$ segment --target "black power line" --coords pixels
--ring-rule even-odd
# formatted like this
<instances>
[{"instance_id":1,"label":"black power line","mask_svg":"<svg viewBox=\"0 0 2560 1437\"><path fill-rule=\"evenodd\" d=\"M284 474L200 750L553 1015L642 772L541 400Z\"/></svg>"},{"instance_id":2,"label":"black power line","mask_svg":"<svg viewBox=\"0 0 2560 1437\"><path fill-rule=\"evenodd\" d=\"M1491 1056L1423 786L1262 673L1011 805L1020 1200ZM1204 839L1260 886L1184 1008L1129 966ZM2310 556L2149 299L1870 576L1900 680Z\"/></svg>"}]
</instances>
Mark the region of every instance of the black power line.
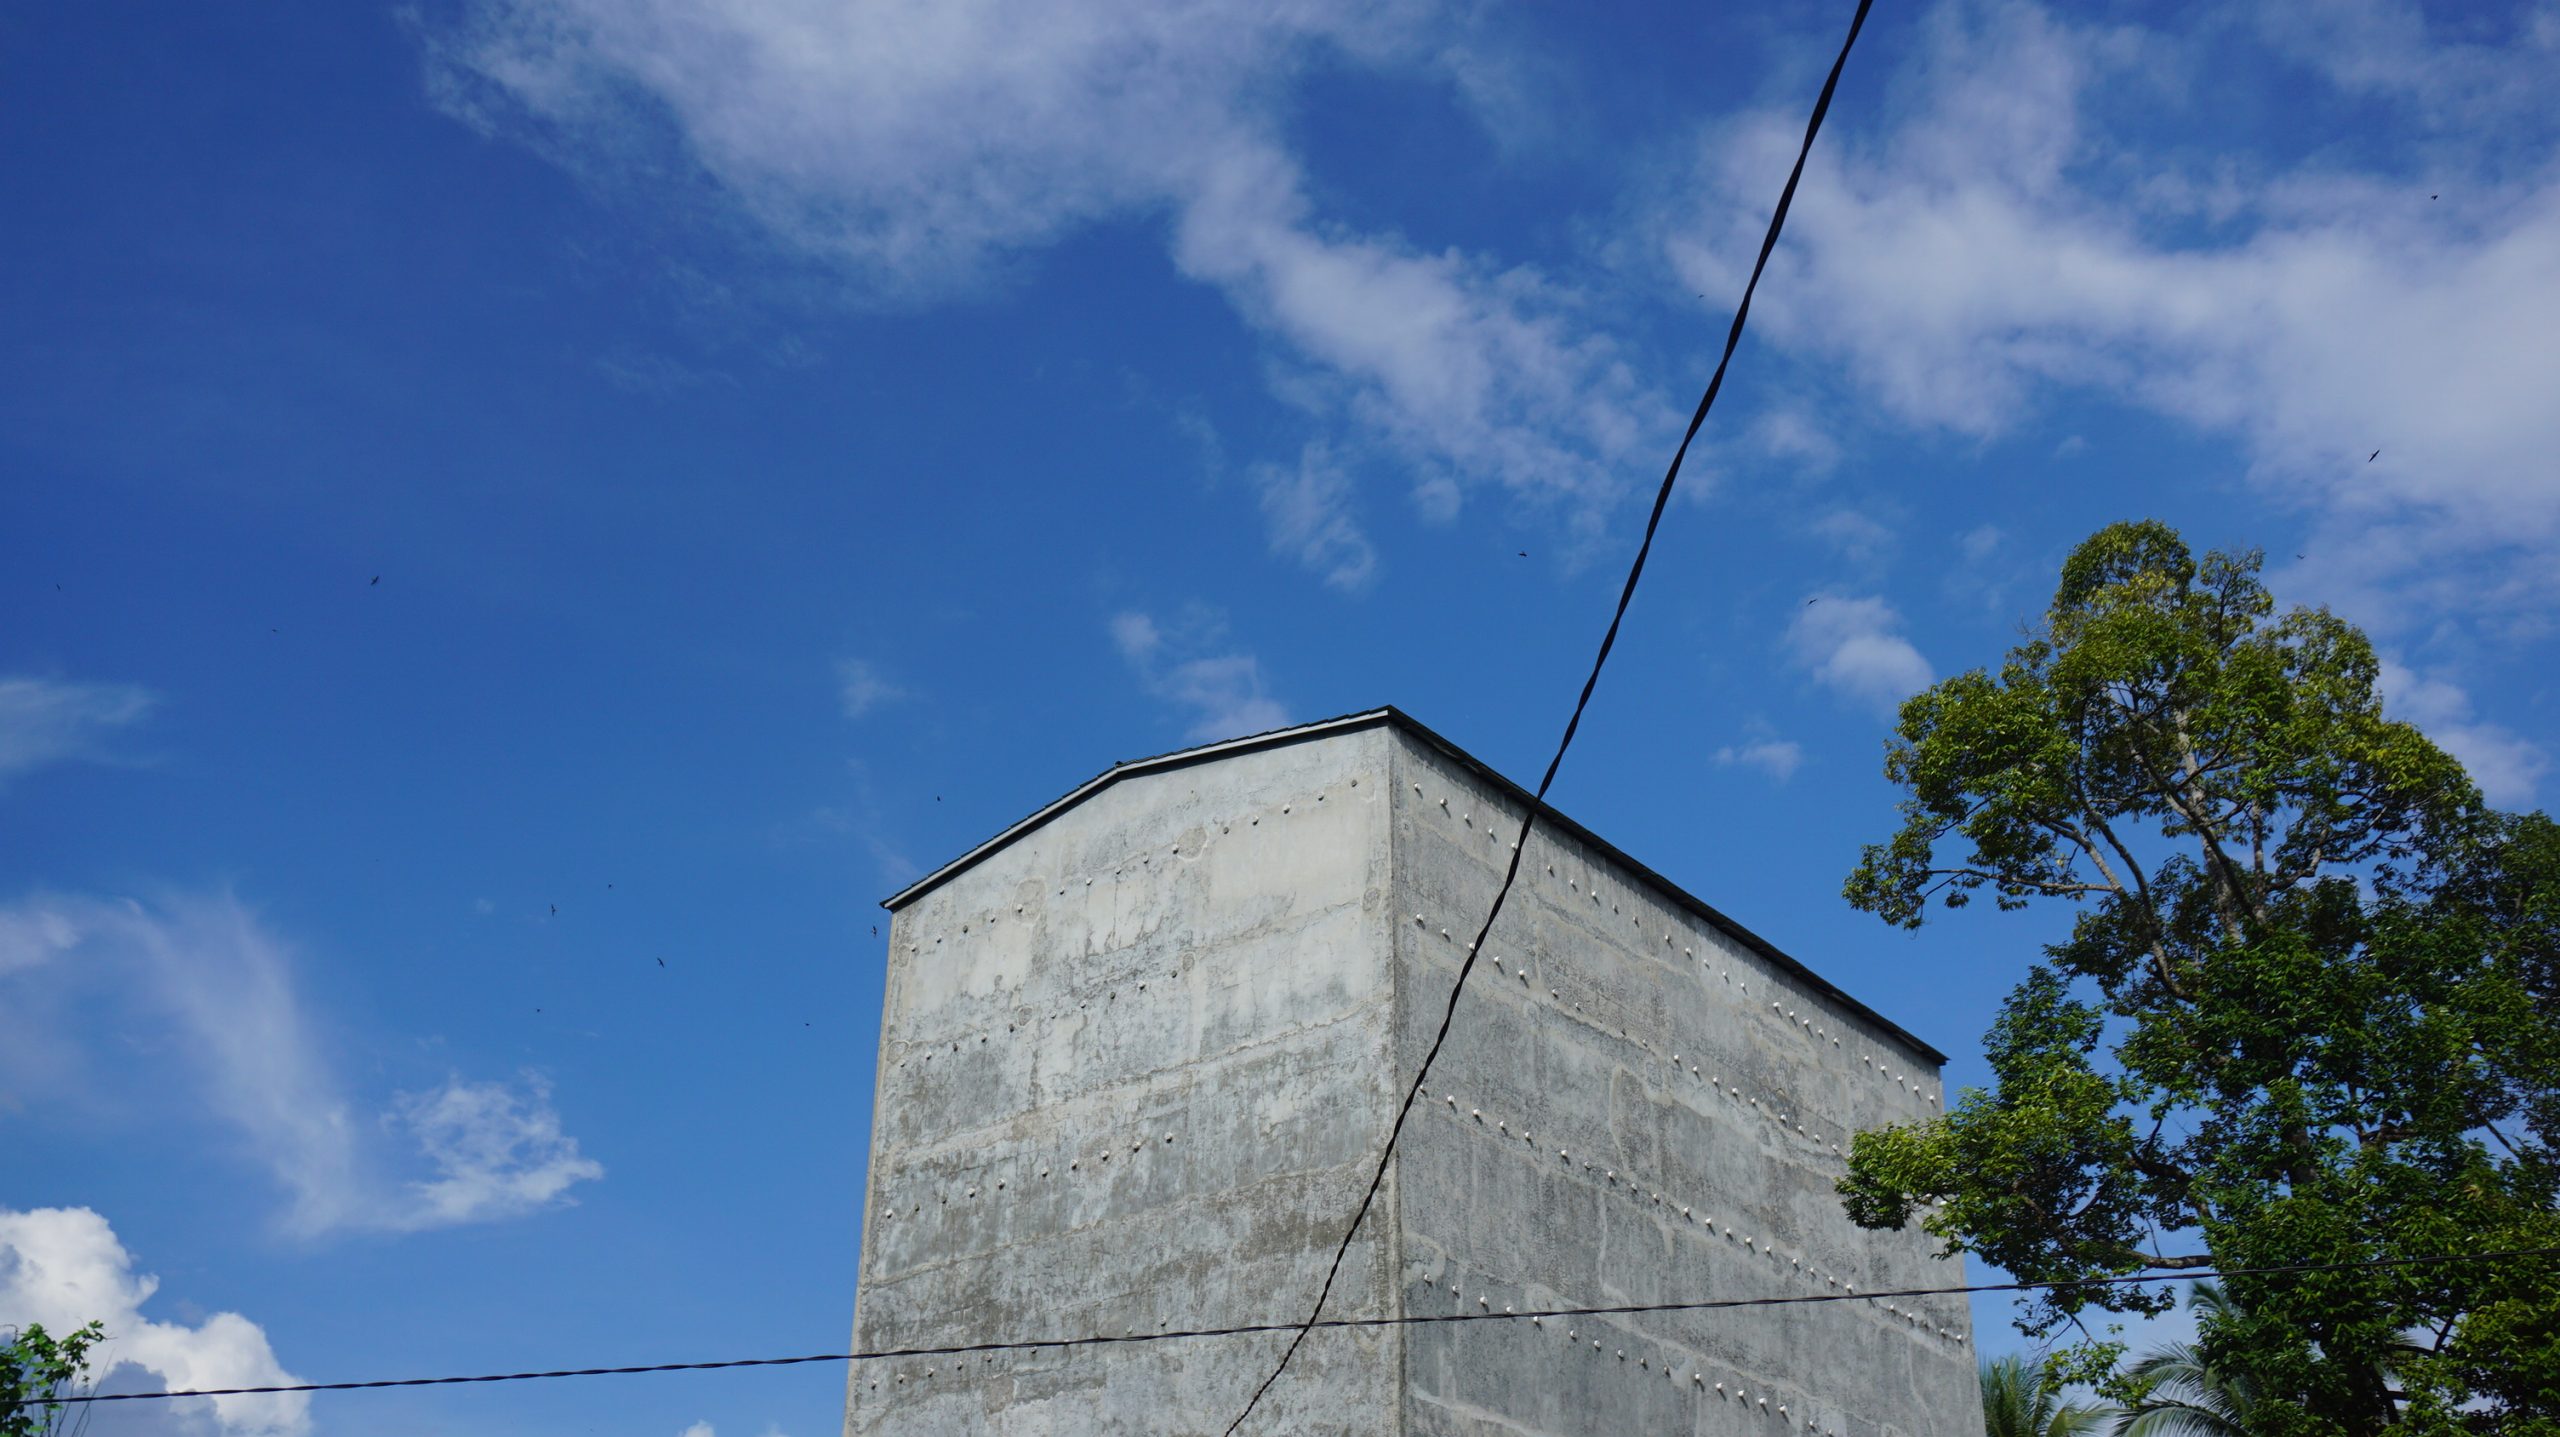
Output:
<instances>
[{"instance_id":1,"label":"black power line","mask_svg":"<svg viewBox=\"0 0 2560 1437\"><path fill-rule=\"evenodd\" d=\"M457 1376L62 1396L34 1400L65 1404L361 1390L758 1367L1068 1349L1253 1335L1314 1328L1351 1329L1770 1307L2006 1292L2082 1289L2166 1281L2194 1281L2560 1256L2560 1246L2201 1271L2180 1271L2066 1281L2030 1281L1778 1297L1714 1299L1529 1310L1330 1319L1304 1324L1289 1322L1056 1339L999 1341L795 1356Z\"/></svg>"},{"instance_id":2,"label":"black power line","mask_svg":"<svg viewBox=\"0 0 2560 1437\"><path fill-rule=\"evenodd\" d=\"M1395 1117L1371 1181L1333 1257L1313 1307L1273 1369L1225 1432L1233 1437L1268 1391L1285 1371L1307 1335L1317 1325L1349 1248L1378 1195L1404 1126L1450 1030L1463 988L1515 883L1539 811L1573 740L1619 633L1686 456L1717 397L1745 327L1752 297L1778 240L1809 155L1848 58L1873 2L1861 0L1812 110L1798 154L1775 207L1728 332L1718 362L1660 484L1639 545L1608 626L1559 743L1524 814L1506 873L1474 942L1469 945L1437 1031Z\"/></svg>"}]
</instances>

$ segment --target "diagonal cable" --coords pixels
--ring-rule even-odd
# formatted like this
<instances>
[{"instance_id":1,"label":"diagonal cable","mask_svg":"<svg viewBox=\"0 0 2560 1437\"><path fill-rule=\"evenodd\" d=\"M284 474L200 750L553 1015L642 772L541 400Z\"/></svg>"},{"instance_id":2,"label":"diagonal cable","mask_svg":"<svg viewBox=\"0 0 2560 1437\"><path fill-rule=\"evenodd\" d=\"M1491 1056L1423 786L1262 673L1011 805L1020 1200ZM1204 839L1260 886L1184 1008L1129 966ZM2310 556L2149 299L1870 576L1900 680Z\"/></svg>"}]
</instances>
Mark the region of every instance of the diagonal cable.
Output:
<instances>
[{"instance_id":1,"label":"diagonal cable","mask_svg":"<svg viewBox=\"0 0 2560 1437\"><path fill-rule=\"evenodd\" d=\"M1752 298L1781 233L1810 152L1851 51L1871 8L1872 0L1861 0L1812 110L1798 154L1774 210L1727 335L1720 358L1659 486L1637 551L1599 648L1556 750L1524 815L1503 881L1473 943L1469 945L1436 1034L1400 1106L1366 1192L1335 1253L1315 1303L1273 1369L1225 1432L1234 1437L1317 1325L1349 1249L1378 1194L1406 1122L1450 1030L1463 988L1515 883L1539 811L1573 740L1619 633L1686 456L1717 397L1745 326Z\"/></svg>"}]
</instances>

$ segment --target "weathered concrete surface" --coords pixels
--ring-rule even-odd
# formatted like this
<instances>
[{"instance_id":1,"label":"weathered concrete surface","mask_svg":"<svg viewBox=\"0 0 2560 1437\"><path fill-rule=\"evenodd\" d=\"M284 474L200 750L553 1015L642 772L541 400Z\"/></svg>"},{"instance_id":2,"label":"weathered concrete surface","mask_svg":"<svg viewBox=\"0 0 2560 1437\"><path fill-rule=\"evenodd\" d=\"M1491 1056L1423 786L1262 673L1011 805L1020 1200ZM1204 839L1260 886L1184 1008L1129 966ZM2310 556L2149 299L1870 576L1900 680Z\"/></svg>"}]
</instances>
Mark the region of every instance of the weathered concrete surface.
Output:
<instances>
[{"instance_id":1,"label":"weathered concrete surface","mask_svg":"<svg viewBox=\"0 0 2560 1437\"><path fill-rule=\"evenodd\" d=\"M1384 711L1181 760L1124 766L896 899L854 1341L864 1349L1293 1320L1304 1315L1507 859L1522 796L1402 717ZM1962 1281L1916 1234L1867 1234L1845 1224L1830 1189L1849 1130L1932 1112L1937 1055L1577 830L1542 829L1328 1313L1364 1316L1937 1286ZM1430 1325L1315 1334L1256 1416L1260 1433L1973 1433L1980 1420L1963 1302L1794 1306L1569 1322ZM848 1433L1218 1433L1267 1371L1285 1338L1257 1337L859 1364L849 1387Z\"/></svg>"},{"instance_id":2,"label":"weathered concrete surface","mask_svg":"<svg viewBox=\"0 0 2560 1437\"><path fill-rule=\"evenodd\" d=\"M1119 781L894 913L855 1341L861 1349L1266 1321L1308 1302L1369 1173L1389 1109L1392 983L1382 957L1387 942L1386 729L1377 728ZM1285 1339L1205 1339L986 1359L866 1363L853 1373L849 1432L1061 1434L1221 1431ZM1391 1420L1401 1338L1391 1329L1312 1341L1300 1355L1304 1378L1273 1394L1268 1432L1374 1432ZM1344 1311L1385 1310L1394 1225L1379 1223L1356 1249L1339 1289Z\"/></svg>"},{"instance_id":3,"label":"weathered concrete surface","mask_svg":"<svg viewBox=\"0 0 2560 1437\"><path fill-rule=\"evenodd\" d=\"M1403 1302L1414 1313L1770 1297L1961 1284L1961 1263L1936 1261L1920 1235L1866 1233L1846 1222L1833 1191L1850 1131L1932 1113L1939 1084L1935 1055L1744 943L1595 845L1542 826L1470 983L1395 1172ZM1973 1434L1982 1424L1963 1298L1801 1305L1559 1321L1409 1327L1400 1432L1415 1434L1724 1433ZM1409 1074L1426 1050L1468 942L1499 885L1523 806L1431 743L1398 729L1391 768L1399 1064Z\"/></svg>"}]
</instances>

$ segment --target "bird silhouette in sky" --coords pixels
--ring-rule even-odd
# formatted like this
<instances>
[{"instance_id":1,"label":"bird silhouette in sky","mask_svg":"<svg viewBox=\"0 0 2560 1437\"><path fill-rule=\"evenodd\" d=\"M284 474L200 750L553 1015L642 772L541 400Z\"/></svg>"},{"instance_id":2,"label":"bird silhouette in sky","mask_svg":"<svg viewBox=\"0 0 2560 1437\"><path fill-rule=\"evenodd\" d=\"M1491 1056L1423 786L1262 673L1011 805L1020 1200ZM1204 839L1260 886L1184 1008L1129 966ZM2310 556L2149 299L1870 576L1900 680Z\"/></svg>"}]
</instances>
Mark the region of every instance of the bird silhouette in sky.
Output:
<instances>
[{"instance_id":1,"label":"bird silhouette in sky","mask_svg":"<svg viewBox=\"0 0 2560 1437\"><path fill-rule=\"evenodd\" d=\"M1529 557L1528 551L1517 551L1517 557Z\"/></svg>"},{"instance_id":2,"label":"bird silhouette in sky","mask_svg":"<svg viewBox=\"0 0 2560 1437\"><path fill-rule=\"evenodd\" d=\"M1807 599L1805 603L1807 607L1818 602L1819 596L1815 596Z\"/></svg>"},{"instance_id":3,"label":"bird silhouette in sky","mask_svg":"<svg viewBox=\"0 0 2560 1437\"><path fill-rule=\"evenodd\" d=\"M380 582L381 576L375 574L370 581L370 586L377 586Z\"/></svg>"},{"instance_id":4,"label":"bird silhouette in sky","mask_svg":"<svg viewBox=\"0 0 2560 1437\"><path fill-rule=\"evenodd\" d=\"M2377 449L2369 455L2368 463L2374 462L2379 456L2380 450Z\"/></svg>"},{"instance_id":5,"label":"bird silhouette in sky","mask_svg":"<svg viewBox=\"0 0 2560 1437\"><path fill-rule=\"evenodd\" d=\"M551 904L549 907L549 912L551 916L556 916L558 911L556 904Z\"/></svg>"}]
</instances>

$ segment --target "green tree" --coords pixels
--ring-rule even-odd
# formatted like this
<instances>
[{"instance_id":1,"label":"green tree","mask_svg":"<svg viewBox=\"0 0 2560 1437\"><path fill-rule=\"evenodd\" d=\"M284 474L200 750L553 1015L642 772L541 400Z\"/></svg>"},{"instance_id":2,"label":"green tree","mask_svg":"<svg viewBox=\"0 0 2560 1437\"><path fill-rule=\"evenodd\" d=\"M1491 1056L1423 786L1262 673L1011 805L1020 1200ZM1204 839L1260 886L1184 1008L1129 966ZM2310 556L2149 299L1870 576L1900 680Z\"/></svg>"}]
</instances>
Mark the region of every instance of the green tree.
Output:
<instances>
[{"instance_id":1,"label":"green tree","mask_svg":"<svg viewBox=\"0 0 2560 1437\"><path fill-rule=\"evenodd\" d=\"M0 1437L53 1437L66 1431L62 1397L73 1393L85 1383L88 1354L105 1337L101 1324L94 1322L57 1339L38 1323L0 1335ZM76 1433L86 1426L88 1404L75 1404L68 1431Z\"/></svg>"},{"instance_id":2,"label":"green tree","mask_svg":"<svg viewBox=\"0 0 2560 1437\"><path fill-rule=\"evenodd\" d=\"M1980 1371L1986 1437L2095 1437L2112 1415L2103 1407L2062 1403L2059 1386L2043 1364L2016 1354L1982 1361Z\"/></svg>"},{"instance_id":3,"label":"green tree","mask_svg":"<svg viewBox=\"0 0 2560 1437\"><path fill-rule=\"evenodd\" d=\"M2193 1341L2168 1344L2140 1357L2125 1370L2126 1384L2135 1394L2114 1437L2249 1437L2254 1412L2261 1404L2247 1376L2222 1372L2206 1361ZM2204 1280L2193 1285L2189 1304L2201 1314L2228 1320L2234 1305L2217 1284Z\"/></svg>"},{"instance_id":4,"label":"green tree","mask_svg":"<svg viewBox=\"0 0 2560 1437\"><path fill-rule=\"evenodd\" d=\"M2073 926L2012 992L1986 1042L1994 1082L1927 1121L1857 1135L1840 1191L1852 1220L1883 1229L1911 1224L2031 1281L2116 1278L2157 1270L2349 1263L2343 1270L2230 1279L2230 1310L2202 1316L2196 1351L2209 1366L2262 1395L2247 1430L2273 1437L2412 1431L2560 1434L2560 1265L2546 1259L2382 1267L2393 1259L2560 1244L2560 1027L2560 831L2546 817L2490 813L2458 764L2413 727L2382 716L2373 648L2357 629L2319 609L2275 613L2255 554L2195 556L2167 526L2144 521L2105 528L2071 553L2044 623L1999 666L1949 678L1903 705L1884 771L1905 790L1900 831L1866 850L1844 893L1857 906L1906 927L1988 891L2000 908L2069 904ZM2047 1291L2020 1318L2032 1335L2074 1326L2073 1376L2107 1377L2122 1347L2088 1335L2083 1312L2158 1313L2174 1303L2164 1287L2128 1284Z\"/></svg>"}]
</instances>

